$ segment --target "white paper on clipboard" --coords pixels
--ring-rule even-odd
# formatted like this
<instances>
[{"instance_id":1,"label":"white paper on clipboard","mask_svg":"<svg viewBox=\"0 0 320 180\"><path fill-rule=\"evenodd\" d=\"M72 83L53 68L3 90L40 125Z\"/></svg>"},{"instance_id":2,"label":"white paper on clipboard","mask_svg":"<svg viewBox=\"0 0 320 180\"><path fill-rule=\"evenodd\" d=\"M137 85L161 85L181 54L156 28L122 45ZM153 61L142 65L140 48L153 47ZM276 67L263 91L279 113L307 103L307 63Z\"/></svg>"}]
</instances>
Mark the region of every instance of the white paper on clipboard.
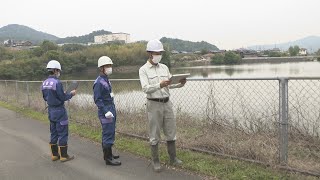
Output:
<instances>
[{"instance_id":1,"label":"white paper on clipboard","mask_svg":"<svg viewBox=\"0 0 320 180\"><path fill-rule=\"evenodd\" d=\"M176 74L174 75L170 78L171 84L176 84L180 83L180 80L184 79L190 76L190 73L185 73L187 74Z\"/></svg>"}]
</instances>

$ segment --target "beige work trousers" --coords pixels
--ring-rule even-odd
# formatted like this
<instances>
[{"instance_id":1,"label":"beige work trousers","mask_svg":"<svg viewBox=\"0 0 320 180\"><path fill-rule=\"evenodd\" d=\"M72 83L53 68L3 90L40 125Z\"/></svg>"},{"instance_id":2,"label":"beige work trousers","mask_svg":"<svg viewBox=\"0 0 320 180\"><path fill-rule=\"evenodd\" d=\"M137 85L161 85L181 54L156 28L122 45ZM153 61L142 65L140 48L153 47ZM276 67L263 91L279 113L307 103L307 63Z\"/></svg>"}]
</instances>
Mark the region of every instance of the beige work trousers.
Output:
<instances>
[{"instance_id":1,"label":"beige work trousers","mask_svg":"<svg viewBox=\"0 0 320 180\"><path fill-rule=\"evenodd\" d=\"M166 138L166 141L171 141L176 140L176 122L173 111L173 105L171 101L170 100L166 103L159 102L148 100L147 101L147 115L149 123L149 137L150 143L151 145L155 145L160 141L160 137L161 127L163 130L163 132Z\"/></svg>"}]
</instances>

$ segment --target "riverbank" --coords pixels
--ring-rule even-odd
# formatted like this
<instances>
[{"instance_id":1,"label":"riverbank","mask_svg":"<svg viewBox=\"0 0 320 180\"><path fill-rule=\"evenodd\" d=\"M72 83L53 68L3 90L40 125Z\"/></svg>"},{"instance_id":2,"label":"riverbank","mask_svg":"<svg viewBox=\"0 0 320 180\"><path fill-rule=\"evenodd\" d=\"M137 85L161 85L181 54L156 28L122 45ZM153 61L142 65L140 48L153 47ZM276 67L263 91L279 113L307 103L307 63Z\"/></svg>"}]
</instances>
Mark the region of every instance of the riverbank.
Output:
<instances>
[{"instance_id":1,"label":"riverbank","mask_svg":"<svg viewBox=\"0 0 320 180\"><path fill-rule=\"evenodd\" d=\"M286 62L300 62L313 61L313 57L304 56L302 57L254 57L242 58L241 63L249 64L252 63L272 63L277 62L281 63Z\"/></svg>"},{"instance_id":2,"label":"riverbank","mask_svg":"<svg viewBox=\"0 0 320 180\"><path fill-rule=\"evenodd\" d=\"M242 58L240 65L241 64L249 64L268 63L278 63L297 62L309 62L314 61L315 58L313 57L305 56L301 57L297 56L298 57L252 57ZM198 57L198 59L186 61L176 61L173 63L173 67L190 66L202 66L211 65L211 59L209 58L203 58L199 59Z\"/></svg>"}]
</instances>

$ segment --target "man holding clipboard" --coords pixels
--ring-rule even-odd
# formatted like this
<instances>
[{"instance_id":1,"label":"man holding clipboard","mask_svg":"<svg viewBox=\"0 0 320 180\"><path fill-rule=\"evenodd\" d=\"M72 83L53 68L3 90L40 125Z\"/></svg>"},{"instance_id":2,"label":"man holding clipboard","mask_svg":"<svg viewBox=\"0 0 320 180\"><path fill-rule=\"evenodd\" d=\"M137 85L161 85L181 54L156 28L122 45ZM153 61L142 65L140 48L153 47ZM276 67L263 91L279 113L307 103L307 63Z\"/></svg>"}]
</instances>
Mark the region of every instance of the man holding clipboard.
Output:
<instances>
[{"instance_id":1,"label":"man holding clipboard","mask_svg":"<svg viewBox=\"0 0 320 180\"><path fill-rule=\"evenodd\" d=\"M170 163L175 165L183 163L176 156L176 147L175 143L176 137L176 122L173 111L173 105L169 98L170 94L168 89L176 88L180 88L184 86L186 82L186 78L181 78L177 84L172 84L170 79L172 76L169 71L168 67L164 64L160 63L162 56L162 52L164 52L163 46L161 42L156 39L148 42L147 47L147 51L149 55L149 59L139 70L139 76L143 92L147 93L146 94L147 100L147 115L149 123L149 142L150 140L153 169L158 173L161 169L158 148L158 144L160 140L160 132L162 128L166 138L167 144L167 148L170 159ZM176 81L176 78L173 79Z\"/></svg>"}]
</instances>

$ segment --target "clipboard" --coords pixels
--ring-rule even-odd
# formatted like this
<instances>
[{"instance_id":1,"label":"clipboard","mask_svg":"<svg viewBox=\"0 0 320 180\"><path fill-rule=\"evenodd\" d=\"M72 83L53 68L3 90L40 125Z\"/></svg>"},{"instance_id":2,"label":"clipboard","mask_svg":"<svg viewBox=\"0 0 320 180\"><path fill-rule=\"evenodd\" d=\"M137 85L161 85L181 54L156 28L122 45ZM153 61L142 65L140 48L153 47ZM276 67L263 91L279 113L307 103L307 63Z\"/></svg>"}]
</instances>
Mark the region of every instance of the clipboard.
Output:
<instances>
[{"instance_id":1,"label":"clipboard","mask_svg":"<svg viewBox=\"0 0 320 180\"><path fill-rule=\"evenodd\" d=\"M187 74L176 74L174 75L170 78L171 84L176 84L180 83L180 80L184 79L190 76L190 73L185 73Z\"/></svg>"},{"instance_id":2,"label":"clipboard","mask_svg":"<svg viewBox=\"0 0 320 180\"><path fill-rule=\"evenodd\" d=\"M72 81L70 85L69 85L67 90L66 93L69 93L73 90L77 89L77 88L79 84L77 81Z\"/></svg>"}]
</instances>

